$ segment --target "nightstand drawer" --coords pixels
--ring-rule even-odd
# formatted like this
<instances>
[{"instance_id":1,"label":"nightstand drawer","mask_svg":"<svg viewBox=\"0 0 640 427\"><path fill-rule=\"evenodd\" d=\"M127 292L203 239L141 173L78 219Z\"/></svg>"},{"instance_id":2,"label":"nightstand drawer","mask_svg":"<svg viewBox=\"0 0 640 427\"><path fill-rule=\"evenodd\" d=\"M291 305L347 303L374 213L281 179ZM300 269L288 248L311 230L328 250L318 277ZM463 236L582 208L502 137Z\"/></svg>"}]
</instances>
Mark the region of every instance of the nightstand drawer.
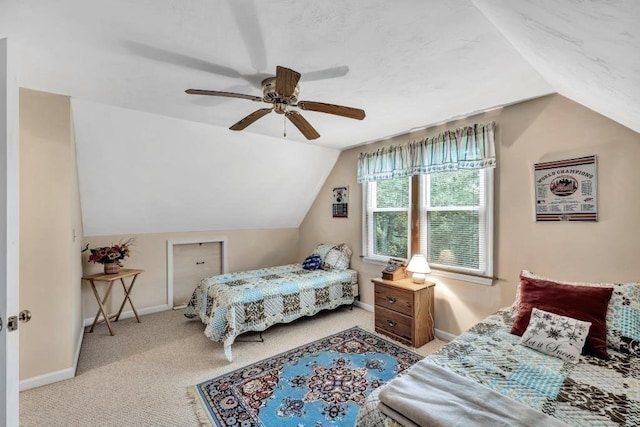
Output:
<instances>
[{"instance_id":1,"label":"nightstand drawer","mask_svg":"<svg viewBox=\"0 0 640 427\"><path fill-rule=\"evenodd\" d=\"M375 330L383 333L387 332L405 340L410 344L412 343L412 320L411 318L390 310L388 310L377 305L375 308Z\"/></svg>"},{"instance_id":2,"label":"nightstand drawer","mask_svg":"<svg viewBox=\"0 0 640 427\"><path fill-rule=\"evenodd\" d=\"M387 308L391 310L411 316L413 315L413 293L396 288L393 288L379 284L375 286L375 305Z\"/></svg>"}]
</instances>

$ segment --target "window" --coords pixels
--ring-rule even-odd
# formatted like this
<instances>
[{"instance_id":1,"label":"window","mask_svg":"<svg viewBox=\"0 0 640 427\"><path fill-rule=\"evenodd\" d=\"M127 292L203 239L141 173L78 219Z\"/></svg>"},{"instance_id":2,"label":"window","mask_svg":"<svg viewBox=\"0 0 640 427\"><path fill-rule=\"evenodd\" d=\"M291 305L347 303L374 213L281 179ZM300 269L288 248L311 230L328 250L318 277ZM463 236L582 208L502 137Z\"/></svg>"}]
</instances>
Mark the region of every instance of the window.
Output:
<instances>
[{"instance_id":1,"label":"window","mask_svg":"<svg viewBox=\"0 0 640 427\"><path fill-rule=\"evenodd\" d=\"M493 282L493 170L497 164L494 139L495 122L485 124L475 124L445 131L437 135L399 145L383 146L373 151L360 153L358 158L357 181L363 185L363 253L366 259L384 261L391 257L407 259L413 253L425 254L436 275L489 285ZM399 179L400 176L412 177Z\"/></svg>"},{"instance_id":2,"label":"window","mask_svg":"<svg viewBox=\"0 0 640 427\"><path fill-rule=\"evenodd\" d=\"M364 252L366 257L373 260L386 261L389 257L407 259L409 255L410 241L410 178L405 177L367 183L363 185L365 199L364 204L365 208L363 221L365 230L363 234Z\"/></svg>"},{"instance_id":3,"label":"window","mask_svg":"<svg viewBox=\"0 0 640 427\"><path fill-rule=\"evenodd\" d=\"M365 255L368 260L387 262L388 257L410 259L412 243L426 256L435 274L464 274L476 276L492 276L493 226L493 168L471 170L460 170L420 175L416 187L412 190L410 177L363 183L364 207L363 245ZM419 193L412 200L418 200L419 225L411 231L412 191ZM485 279L478 278L477 283L486 283Z\"/></svg>"},{"instance_id":4,"label":"window","mask_svg":"<svg viewBox=\"0 0 640 427\"><path fill-rule=\"evenodd\" d=\"M431 268L488 276L492 276L492 229L493 219L492 210L493 168L475 170L460 170L422 175L420 181L420 251L426 256Z\"/></svg>"}]
</instances>

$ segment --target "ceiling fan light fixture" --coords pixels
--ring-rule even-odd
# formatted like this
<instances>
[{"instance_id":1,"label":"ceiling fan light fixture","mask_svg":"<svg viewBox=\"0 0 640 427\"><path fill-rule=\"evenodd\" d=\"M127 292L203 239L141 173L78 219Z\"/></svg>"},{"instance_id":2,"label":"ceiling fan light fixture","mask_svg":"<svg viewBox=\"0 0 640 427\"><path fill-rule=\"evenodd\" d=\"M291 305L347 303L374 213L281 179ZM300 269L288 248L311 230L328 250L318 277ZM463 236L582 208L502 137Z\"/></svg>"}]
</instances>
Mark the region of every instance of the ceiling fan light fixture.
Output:
<instances>
[{"instance_id":1,"label":"ceiling fan light fixture","mask_svg":"<svg viewBox=\"0 0 640 427\"><path fill-rule=\"evenodd\" d=\"M287 112L289 105L290 104L280 102L276 102L274 105L274 112L276 112L278 114L284 114Z\"/></svg>"}]
</instances>

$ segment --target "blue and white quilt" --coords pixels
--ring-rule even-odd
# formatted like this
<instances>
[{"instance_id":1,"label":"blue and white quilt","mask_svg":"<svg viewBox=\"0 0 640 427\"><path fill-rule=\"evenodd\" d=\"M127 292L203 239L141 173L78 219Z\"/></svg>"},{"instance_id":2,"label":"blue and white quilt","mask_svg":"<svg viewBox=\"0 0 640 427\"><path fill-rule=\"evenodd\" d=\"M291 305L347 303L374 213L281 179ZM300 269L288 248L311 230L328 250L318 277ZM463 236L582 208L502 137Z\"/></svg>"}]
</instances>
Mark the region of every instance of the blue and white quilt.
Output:
<instances>
[{"instance_id":1,"label":"blue and white quilt","mask_svg":"<svg viewBox=\"0 0 640 427\"><path fill-rule=\"evenodd\" d=\"M533 350L520 344L520 337L509 333L514 319L508 311L501 311L485 319L432 355L428 356L425 360L483 385L520 403L574 426L613 426L640 426L640 358L630 354L623 354L609 348L610 360L604 360L591 356L580 356L580 363L574 364ZM380 427L393 425L393 421L378 410L378 396L380 389L376 389L367 399L359 414L357 425L361 427Z\"/></svg>"},{"instance_id":2,"label":"blue and white quilt","mask_svg":"<svg viewBox=\"0 0 640 427\"><path fill-rule=\"evenodd\" d=\"M263 331L272 325L279 323L287 323L304 316L310 316L326 309L333 309L339 306L353 303L354 299L352 283L357 283L357 273L353 270L305 270L300 263L219 275L203 279L194 291L185 311L185 317L192 318L198 316L206 326L204 334L213 341L223 343L226 357L231 361L231 346L238 335L250 331Z\"/></svg>"}]
</instances>

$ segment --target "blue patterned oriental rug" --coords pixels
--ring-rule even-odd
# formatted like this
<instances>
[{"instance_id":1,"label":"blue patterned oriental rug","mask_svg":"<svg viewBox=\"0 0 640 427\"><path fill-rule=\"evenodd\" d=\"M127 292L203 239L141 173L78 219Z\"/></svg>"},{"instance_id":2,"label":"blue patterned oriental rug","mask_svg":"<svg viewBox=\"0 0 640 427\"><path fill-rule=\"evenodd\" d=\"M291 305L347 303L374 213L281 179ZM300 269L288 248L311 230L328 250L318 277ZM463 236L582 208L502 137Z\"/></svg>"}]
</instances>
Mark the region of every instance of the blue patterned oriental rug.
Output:
<instances>
[{"instance_id":1,"label":"blue patterned oriental rug","mask_svg":"<svg viewBox=\"0 0 640 427\"><path fill-rule=\"evenodd\" d=\"M360 405L371 392L424 357L358 327L354 327L204 382L189 388L201 425L226 426L314 426L354 426Z\"/></svg>"}]
</instances>

